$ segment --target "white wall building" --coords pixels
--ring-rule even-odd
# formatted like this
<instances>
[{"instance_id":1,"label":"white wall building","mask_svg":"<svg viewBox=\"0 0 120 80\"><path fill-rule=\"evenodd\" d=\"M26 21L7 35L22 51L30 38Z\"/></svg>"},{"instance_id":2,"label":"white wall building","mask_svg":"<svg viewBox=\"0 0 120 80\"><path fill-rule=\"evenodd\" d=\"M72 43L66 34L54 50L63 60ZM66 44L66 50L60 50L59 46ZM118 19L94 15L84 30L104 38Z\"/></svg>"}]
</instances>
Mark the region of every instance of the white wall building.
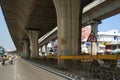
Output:
<instances>
[{"instance_id":1,"label":"white wall building","mask_svg":"<svg viewBox=\"0 0 120 80\"><path fill-rule=\"evenodd\" d=\"M119 34L118 30L109 30L111 31L103 32L98 32L97 37L98 42L115 42L120 41L120 32Z\"/></svg>"},{"instance_id":2,"label":"white wall building","mask_svg":"<svg viewBox=\"0 0 120 80\"><path fill-rule=\"evenodd\" d=\"M120 32L119 34L118 30L109 30L111 31L102 32L98 32L97 35L97 42L98 50L96 51L100 52L98 51L102 52L103 51L104 53L105 45L107 45L120 42ZM87 38L86 37L83 41L85 40L86 43L86 46L88 49L88 53L89 51L89 49L90 45L87 45L87 44L91 44L88 42L86 42ZM83 48L83 47L82 46L82 48Z\"/></svg>"},{"instance_id":3,"label":"white wall building","mask_svg":"<svg viewBox=\"0 0 120 80\"><path fill-rule=\"evenodd\" d=\"M118 30L109 30L111 31L103 32L98 32L97 34L98 48L98 52L102 50L103 52L105 49L105 45L116 44L116 45L119 44L120 40L120 32L119 34ZM117 47L116 46L116 48L117 48Z\"/></svg>"}]
</instances>

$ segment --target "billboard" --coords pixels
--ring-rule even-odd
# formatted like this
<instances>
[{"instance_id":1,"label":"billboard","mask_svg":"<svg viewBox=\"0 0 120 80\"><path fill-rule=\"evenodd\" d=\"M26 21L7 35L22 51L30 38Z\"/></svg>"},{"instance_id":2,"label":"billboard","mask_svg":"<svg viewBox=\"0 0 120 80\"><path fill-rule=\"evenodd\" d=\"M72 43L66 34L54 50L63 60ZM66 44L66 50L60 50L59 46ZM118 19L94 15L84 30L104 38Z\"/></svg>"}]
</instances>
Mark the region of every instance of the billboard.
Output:
<instances>
[{"instance_id":1,"label":"billboard","mask_svg":"<svg viewBox=\"0 0 120 80\"><path fill-rule=\"evenodd\" d=\"M82 28L82 39L81 37L82 41L86 41L91 31L91 26L89 25L87 26Z\"/></svg>"}]
</instances>

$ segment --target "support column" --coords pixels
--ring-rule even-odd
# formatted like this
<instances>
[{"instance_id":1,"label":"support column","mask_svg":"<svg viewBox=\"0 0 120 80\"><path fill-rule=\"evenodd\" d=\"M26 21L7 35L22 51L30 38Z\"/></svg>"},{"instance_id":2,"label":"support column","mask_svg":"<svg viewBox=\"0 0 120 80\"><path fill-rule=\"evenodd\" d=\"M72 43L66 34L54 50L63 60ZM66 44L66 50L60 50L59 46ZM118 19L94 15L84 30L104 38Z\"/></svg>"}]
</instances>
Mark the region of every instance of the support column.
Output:
<instances>
[{"instance_id":1,"label":"support column","mask_svg":"<svg viewBox=\"0 0 120 80\"><path fill-rule=\"evenodd\" d=\"M74 55L79 55L81 51L81 36L82 20L82 9L83 11L82 2L84 0L53 0L53 1L55 5L57 15L57 19L58 35L58 64L64 64L64 60L60 60L59 57L61 55L71 55L76 56Z\"/></svg>"},{"instance_id":2,"label":"support column","mask_svg":"<svg viewBox=\"0 0 120 80\"><path fill-rule=\"evenodd\" d=\"M57 19L58 33L58 42L59 46L58 47L58 51L59 55L76 55L80 54L79 51L79 49L82 48L78 46L81 44L79 44L81 40L80 41L81 34L81 30L82 26L80 25L81 23L82 18L79 16L82 15L82 9L81 5L82 1L81 3L82 0L53 0L53 1L55 5L57 15Z\"/></svg>"},{"instance_id":3,"label":"support column","mask_svg":"<svg viewBox=\"0 0 120 80\"><path fill-rule=\"evenodd\" d=\"M24 52L27 59L30 59L30 48L29 50L30 46L29 48L30 44L29 46L29 40L25 39L24 41L23 39L24 47Z\"/></svg>"},{"instance_id":4,"label":"support column","mask_svg":"<svg viewBox=\"0 0 120 80\"><path fill-rule=\"evenodd\" d=\"M43 45L42 48L42 56L45 56L46 55L45 50L45 45Z\"/></svg>"},{"instance_id":5,"label":"support column","mask_svg":"<svg viewBox=\"0 0 120 80\"><path fill-rule=\"evenodd\" d=\"M98 27L98 25L102 22L99 20L90 20L89 23L91 26L91 28L94 32L96 37L97 37ZM93 42L92 45L92 50L91 48L92 52L92 55L97 55L98 47L98 46L97 42Z\"/></svg>"},{"instance_id":6,"label":"support column","mask_svg":"<svg viewBox=\"0 0 120 80\"><path fill-rule=\"evenodd\" d=\"M42 47L40 45L39 50L39 55L42 56Z\"/></svg>"},{"instance_id":7,"label":"support column","mask_svg":"<svg viewBox=\"0 0 120 80\"><path fill-rule=\"evenodd\" d=\"M18 54L21 58L22 57L22 50L18 52Z\"/></svg>"},{"instance_id":8,"label":"support column","mask_svg":"<svg viewBox=\"0 0 120 80\"><path fill-rule=\"evenodd\" d=\"M41 51L41 56L43 51L42 50L42 46L40 47Z\"/></svg>"},{"instance_id":9,"label":"support column","mask_svg":"<svg viewBox=\"0 0 120 80\"><path fill-rule=\"evenodd\" d=\"M48 51L47 44L45 44L45 54L48 55Z\"/></svg>"},{"instance_id":10,"label":"support column","mask_svg":"<svg viewBox=\"0 0 120 80\"><path fill-rule=\"evenodd\" d=\"M21 54L22 58L25 58L24 54L25 56L25 47L23 43L22 44L22 56Z\"/></svg>"},{"instance_id":11,"label":"support column","mask_svg":"<svg viewBox=\"0 0 120 80\"><path fill-rule=\"evenodd\" d=\"M54 41L50 41L52 47L53 53L55 51L54 46Z\"/></svg>"},{"instance_id":12,"label":"support column","mask_svg":"<svg viewBox=\"0 0 120 80\"><path fill-rule=\"evenodd\" d=\"M33 58L38 57L39 56L38 43L38 39L39 31L31 30L27 30L27 33L29 37L30 41L30 51L31 49L30 57Z\"/></svg>"}]
</instances>

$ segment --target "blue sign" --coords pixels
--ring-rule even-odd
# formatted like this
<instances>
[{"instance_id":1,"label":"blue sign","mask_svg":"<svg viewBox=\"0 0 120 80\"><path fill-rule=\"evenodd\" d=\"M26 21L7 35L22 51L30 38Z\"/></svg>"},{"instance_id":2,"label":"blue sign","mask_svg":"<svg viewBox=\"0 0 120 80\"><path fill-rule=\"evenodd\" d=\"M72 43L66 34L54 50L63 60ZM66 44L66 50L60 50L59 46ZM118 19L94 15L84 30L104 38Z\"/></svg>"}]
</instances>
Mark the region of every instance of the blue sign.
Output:
<instances>
[{"instance_id":1,"label":"blue sign","mask_svg":"<svg viewBox=\"0 0 120 80\"><path fill-rule=\"evenodd\" d=\"M86 43L86 46L90 46L91 44L90 43Z\"/></svg>"}]
</instances>

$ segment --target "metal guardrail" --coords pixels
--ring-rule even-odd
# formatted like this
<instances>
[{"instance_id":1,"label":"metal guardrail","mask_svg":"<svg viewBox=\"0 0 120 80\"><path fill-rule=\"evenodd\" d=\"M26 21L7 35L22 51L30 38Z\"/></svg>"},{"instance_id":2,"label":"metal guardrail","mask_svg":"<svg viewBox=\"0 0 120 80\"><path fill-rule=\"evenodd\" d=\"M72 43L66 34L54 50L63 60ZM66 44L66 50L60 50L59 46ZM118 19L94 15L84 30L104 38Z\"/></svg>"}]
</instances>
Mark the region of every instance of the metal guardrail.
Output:
<instances>
[{"instance_id":1,"label":"metal guardrail","mask_svg":"<svg viewBox=\"0 0 120 80\"><path fill-rule=\"evenodd\" d=\"M120 55L116 55L118 54L114 55L94 55L93 54L92 59L100 59L103 60L101 59L112 60L120 60ZM75 60L82 59L86 59L87 60L91 59L91 56L89 55L82 55L80 56L60 56L60 59L77 59Z\"/></svg>"},{"instance_id":2,"label":"metal guardrail","mask_svg":"<svg viewBox=\"0 0 120 80\"><path fill-rule=\"evenodd\" d=\"M57 56L55 55L51 55L47 56L39 57L38 59L34 59L31 61L33 61L40 64L41 65L49 66L50 67L54 69L62 74L68 75L72 77L74 76L78 76L76 77L77 79L75 80L81 80L78 78L84 77L89 79L87 80L90 80L90 78L95 78L103 80L114 80L114 79L118 80L120 79L119 74L120 76L120 68L118 68L116 64L118 59L120 59L120 55L97 55L92 57L94 60L92 62L88 59L90 59L90 55L73 56L60 56L60 60L61 58L64 62L64 64L59 65L57 60L58 60ZM97 60L94 59L103 59L104 63L100 64ZM97 79L92 79L95 80ZM98 73L99 72L101 73Z\"/></svg>"},{"instance_id":3,"label":"metal guardrail","mask_svg":"<svg viewBox=\"0 0 120 80\"><path fill-rule=\"evenodd\" d=\"M62 55L58 58L62 60L68 60L66 59L70 60L68 59L75 60L90 60L91 58L91 56L89 55L78 55L74 56L70 55ZM106 60L120 60L120 54L108 55L110 54L107 54L103 55L92 55L92 59ZM47 56L42 56L33 58L36 59L40 59L44 58L51 59L58 59L57 55L49 55Z\"/></svg>"}]
</instances>

